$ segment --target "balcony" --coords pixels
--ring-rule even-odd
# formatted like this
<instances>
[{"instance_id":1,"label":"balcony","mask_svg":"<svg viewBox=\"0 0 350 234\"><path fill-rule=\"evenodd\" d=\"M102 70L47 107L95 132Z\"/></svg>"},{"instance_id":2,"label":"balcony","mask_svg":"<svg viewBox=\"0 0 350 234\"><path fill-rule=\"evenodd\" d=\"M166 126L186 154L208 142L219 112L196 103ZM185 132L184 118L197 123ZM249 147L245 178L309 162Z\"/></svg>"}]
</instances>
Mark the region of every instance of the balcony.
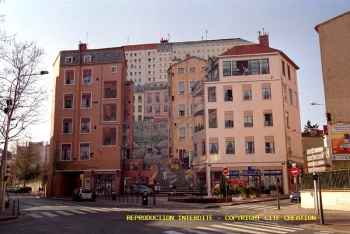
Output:
<instances>
[{"instance_id":1,"label":"balcony","mask_svg":"<svg viewBox=\"0 0 350 234\"><path fill-rule=\"evenodd\" d=\"M199 100L198 102L194 103L194 107L193 112L194 115L203 115L204 113L204 105L203 100Z\"/></svg>"},{"instance_id":2,"label":"balcony","mask_svg":"<svg viewBox=\"0 0 350 234\"><path fill-rule=\"evenodd\" d=\"M195 125L195 128L194 132L196 133L204 129L204 125L202 124L197 124L199 125Z\"/></svg>"},{"instance_id":3,"label":"balcony","mask_svg":"<svg viewBox=\"0 0 350 234\"><path fill-rule=\"evenodd\" d=\"M196 82L196 83L193 87L193 89L192 87L193 92L203 85L205 81L206 82L210 82L219 81L219 77L217 75L213 76L209 75L211 76L206 75L206 76L201 79L201 80Z\"/></svg>"}]
</instances>

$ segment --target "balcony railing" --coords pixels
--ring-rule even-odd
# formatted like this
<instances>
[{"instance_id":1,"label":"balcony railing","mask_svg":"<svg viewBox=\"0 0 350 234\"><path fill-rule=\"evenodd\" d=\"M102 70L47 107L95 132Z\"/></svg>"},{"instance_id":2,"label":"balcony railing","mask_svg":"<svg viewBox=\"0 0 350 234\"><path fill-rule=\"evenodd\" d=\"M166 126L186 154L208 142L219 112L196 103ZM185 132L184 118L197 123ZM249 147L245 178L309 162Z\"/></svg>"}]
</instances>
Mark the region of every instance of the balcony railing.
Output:
<instances>
[{"instance_id":1,"label":"balcony railing","mask_svg":"<svg viewBox=\"0 0 350 234\"><path fill-rule=\"evenodd\" d=\"M211 149L210 152L210 154L218 154L218 149Z\"/></svg>"},{"instance_id":2,"label":"balcony railing","mask_svg":"<svg viewBox=\"0 0 350 234\"><path fill-rule=\"evenodd\" d=\"M265 121L265 126L273 126L273 121Z\"/></svg>"},{"instance_id":3,"label":"balcony railing","mask_svg":"<svg viewBox=\"0 0 350 234\"><path fill-rule=\"evenodd\" d=\"M215 121L209 121L209 128L217 128L217 122Z\"/></svg>"},{"instance_id":4,"label":"balcony railing","mask_svg":"<svg viewBox=\"0 0 350 234\"><path fill-rule=\"evenodd\" d=\"M208 100L208 102L216 102L216 97L214 95L213 97L209 97Z\"/></svg>"},{"instance_id":5,"label":"balcony railing","mask_svg":"<svg viewBox=\"0 0 350 234\"><path fill-rule=\"evenodd\" d=\"M225 128L233 128L234 126L234 124L232 120L226 120L225 123Z\"/></svg>"},{"instance_id":6,"label":"balcony railing","mask_svg":"<svg viewBox=\"0 0 350 234\"><path fill-rule=\"evenodd\" d=\"M204 125L202 124L197 124L199 125L195 125L195 133L200 131L204 129Z\"/></svg>"},{"instance_id":7,"label":"balcony railing","mask_svg":"<svg viewBox=\"0 0 350 234\"><path fill-rule=\"evenodd\" d=\"M244 123L244 127L253 127L253 123Z\"/></svg>"},{"instance_id":8,"label":"balcony railing","mask_svg":"<svg viewBox=\"0 0 350 234\"><path fill-rule=\"evenodd\" d=\"M233 101L233 97L231 96L225 96L224 99L224 101Z\"/></svg>"},{"instance_id":9,"label":"balcony railing","mask_svg":"<svg viewBox=\"0 0 350 234\"><path fill-rule=\"evenodd\" d=\"M274 153L274 148L266 148L265 151L267 153Z\"/></svg>"},{"instance_id":10,"label":"balcony railing","mask_svg":"<svg viewBox=\"0 0 350 234\"><path fill-rule=\"evenodd\" d=\"M235 154L235 150L233 149L226 149L226 154Z\"/></svg>"},{"instance_id":11,"label":"balcony railing","mask_svg":"<svg viewBox=\"0 0 350 234\"><path fill-rule=\"evenodd\" d=\"M253 154L254 153L254 149L246 149L246 154Z\"/></svg>"},{"instance_id":12,"label":"balcony railing","mask_svg":"<svg viewBox=\"0 0 350 234\"><path fill-rule=\"evenodd\" d=\"M197 83L193 86L192 90L194 91L199 87L205 82L210 82L219 81L219 77L217 75L210 77L207 75L206 76L201 79L202 80L195 82Z\"/></svg>"}]
</instances>

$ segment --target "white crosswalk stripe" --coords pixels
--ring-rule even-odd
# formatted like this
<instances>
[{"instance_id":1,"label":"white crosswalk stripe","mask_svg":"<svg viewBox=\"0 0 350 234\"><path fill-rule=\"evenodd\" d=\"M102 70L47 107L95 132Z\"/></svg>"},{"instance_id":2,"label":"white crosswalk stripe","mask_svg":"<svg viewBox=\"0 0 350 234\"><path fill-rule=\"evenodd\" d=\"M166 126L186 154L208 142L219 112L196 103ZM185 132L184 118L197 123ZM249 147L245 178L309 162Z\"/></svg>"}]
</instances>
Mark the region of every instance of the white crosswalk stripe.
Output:
<instances>
[{"instance_id":1,"label":"white crosswalk stripe","mask_svg":"<svg viewBox=\"0 0 350 234\"><path fill-rule=\"evenodd\" d=\"M54 211L57 213L67 216L73 215L73 214L63 211Z\"/></svg>"},{"instance_id":2,"label":"white crosswalk stripe","mask_svg":"<svg viewBox=\"0 0 350 234\"><path fill-rule=\"evenodd\" d=\"M179 234L194 233L199 234L220 233L224 233L229 234L227 233L244 234L287 234L295 232L304 230L305 229L290 226L286 225L281 225L277 223L270 222L264 221L246 221L242 222L220 223L207 226L200 226L193 228L189 228L174 230L170 230L163 232L169 234Z\"/></svg>"},{"instance_id":3,"label":"white crosswalk stripe","mask_svg":"<svg viewBox=\"0 0 350 234\"><path fill-rule=\"evenodd\" d=\"M273 209L277 209L277 207L276 206L266 205L237 205L233 206L225 206L221 208L228 210L229 209L239 209L256 210Z\"/></svg>"},{"instance_id":4,"label":"white crosswalk stripe","mask_svg":"<svg viewBox=\"0 0 350 234\"><path fill-rule=\"evenodd\" d=\"M28 214L28 215L34 218L43 218L43 216L38 215L34 213L32 213Z\"/></svg>"},{"instance_id":5,"label":"white crosswalk stripe","mask_svg":"<svg viewBox=\"0 0 350 234\"><path fill-rule=\"evenodd\" d=\"M69 210L69 212L71 212L81 214L85 214L87 213L77 210Z\"/></svg>"},{"instance_id":6,"label":"white crosswalk stripe","mask_svg":"<svg viewBox=\"0 0 350 234\"><path fill-rule=\"evenodd\" d=\"M55 217L58 216L54 214L49 212L41 212L41 214L43 214L49 217Z\"/></svg>"}]
</instances>

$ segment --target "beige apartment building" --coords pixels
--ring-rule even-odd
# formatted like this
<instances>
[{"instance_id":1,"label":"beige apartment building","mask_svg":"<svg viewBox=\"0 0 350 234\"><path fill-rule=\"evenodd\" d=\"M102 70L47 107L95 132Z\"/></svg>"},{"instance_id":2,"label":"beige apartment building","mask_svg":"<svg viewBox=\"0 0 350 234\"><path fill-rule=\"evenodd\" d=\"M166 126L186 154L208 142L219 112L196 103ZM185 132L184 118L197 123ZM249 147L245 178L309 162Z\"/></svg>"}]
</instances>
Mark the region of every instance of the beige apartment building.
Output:
<instances>
[{"instance_id":1,"label":"beige apartment building","mask_svg":"<svg viewBox=\"0 0 350 234\"><path fill-rule=\"evenodd\" d=\"M85 43L80 43L78 50L60 51L54 63L54 82L53 103L51 121L51 151L48 176L48 181L46 191L48 196L71 196L76 188L96 189L98 195L110 195L114 190L118 195L123 186L123 158L130 158L133 144L132 103L134 90L133 81L126 81L126 62L123 48L119 47L112 48L88 49Z\"/></svg>"},{"instance_id":2,"label":"beige apartment building","mask_svg":"<svg viewBox=\"0 0 350 234\"><path fill-rule=\"evenodd\" d=\"M170 156L181 160L184 164L188 166L189 160L189 156L187 153L185 158L185 152L193 152L193 140L192 142L194 127L192 120L192 99L191 95L194 87L198 81L202 79L205 75L205 71L207 63L206 60L193 56L192 56L172 65L169 69L168 72L169 102L169 116L168 121L169 135L168 147Z\"/></svg>"},{"instance_id":3,"label":"beige apartment building","mask_svg":"<svg viewBox=\"0 0 350 234\"><path fill-rule=\"evenodd\" d=\"M259 36L259 44L236 46L218 56L208 60L206 76L195 86L192 94L193 102L193 118L192 122L194 126L193 142L194 158L192 163L197 181L206 181L208 192L218 183L223 167L229 168L230 184L246 184L272 190L276 187L278 178L281 182L282 190L285 195L296 188L290 172L290 168L294 162L301 170L303 166L303 154L302 150L300 114L298 95L297 71L299 67L286 55L282 51L269 47L269 41L267 33Z\"/></svg>"},{"instance_id":4,"label":"beige apartment building","mask_svg":"<svg viewBox=\"0 0 350 234\"><path fill-rule=\"evenodd\" d=\"M168 98L167 83L165 82L152 82L152 83L144 85L144 94L146 105L145 103L144 117L144 121L157 122L167 122L168 118Z\"/></svg>"},{"instance_id":5,"label":"beige apartment building","mask_svg":"<svg viewBox=\"0 0 350 234\"><path fill-rule=\"evenodd\" d=\"M315 28L319 35L320 46L323 77L325 98L325 103L328 125L329 142L327 145L331 145L330 153L332 169L345 168L350 168L350 108L349 110L350 97L348 94L350 87L349 77L350 71L349 60L350 62L350 32L349 28L350 22L350 11L345 13L317 25ZM323 167L319 169L325 170L327 168Z\"/></svg>"}]
</instances>

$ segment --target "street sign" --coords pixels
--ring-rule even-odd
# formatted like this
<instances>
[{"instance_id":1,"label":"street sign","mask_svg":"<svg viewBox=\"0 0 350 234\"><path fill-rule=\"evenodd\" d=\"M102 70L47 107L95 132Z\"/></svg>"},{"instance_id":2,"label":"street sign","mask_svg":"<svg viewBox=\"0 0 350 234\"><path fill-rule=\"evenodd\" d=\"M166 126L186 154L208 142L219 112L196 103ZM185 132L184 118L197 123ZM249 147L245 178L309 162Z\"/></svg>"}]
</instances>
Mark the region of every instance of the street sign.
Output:
<instances>
[{"instance_id":1,"label":"street sign","mask_svg":"<svg viewBox=\"0 0 350 234\"><path fill-rule=\"evenodd\" d=\"M322 167L308 168L308 172L321 172L326 171L326 166L320 166Z\"/></svg>"},{"instance_id":2,"label":"street sign","mask_svg":"<svg viewBox=\"0 0 350 234\"><path fill-rule=\"evenodd\" d=\"M307 150L307 153L308 155L311 154L319 153L324 151L324 147L317 147L319 148L314 148Z\"/></svg>"},{"instance_id":3,"label":"street sign","mask_svg":"<svg viewBox=\"0 0 350 234\"><path fill-rule=\"evenodd\" d=\"M325 165L326 163L326 161L324 160L320 160L318 161L308 162L308 167L311 167Z\"/></svg>"},{"instance_id":4,"label":"street sign","mask_svg":"<svg viewBox=\"0 0 350 234\"><path fill-rule=\"evenodd\" d=\"M323 153L319 153L309 156L307 156L307 160L310 161L322 159L326 158L325 157L324 153L322 152Z\"/></svg>"},{"instance_id":5,"label":"street sign","mask_svg":"<svg viewBox=\"0 0 350 234\"><path fill-rule=\"evenodd\" d=\"M295 167L294 166L291 170L291 173L294 177L298 175L299 173L299 169Z\"/></svg>"},{"instance_id":6,"label":"street sign","mask_svg":"<svg viewBox=\"0 0 350 234\"><path fill-rule=\"evenodd\" d=\"M227 167L225 167L222 169L222 173L225 175L229 175L229 171Z\"/></svg>"}]
</instances>

